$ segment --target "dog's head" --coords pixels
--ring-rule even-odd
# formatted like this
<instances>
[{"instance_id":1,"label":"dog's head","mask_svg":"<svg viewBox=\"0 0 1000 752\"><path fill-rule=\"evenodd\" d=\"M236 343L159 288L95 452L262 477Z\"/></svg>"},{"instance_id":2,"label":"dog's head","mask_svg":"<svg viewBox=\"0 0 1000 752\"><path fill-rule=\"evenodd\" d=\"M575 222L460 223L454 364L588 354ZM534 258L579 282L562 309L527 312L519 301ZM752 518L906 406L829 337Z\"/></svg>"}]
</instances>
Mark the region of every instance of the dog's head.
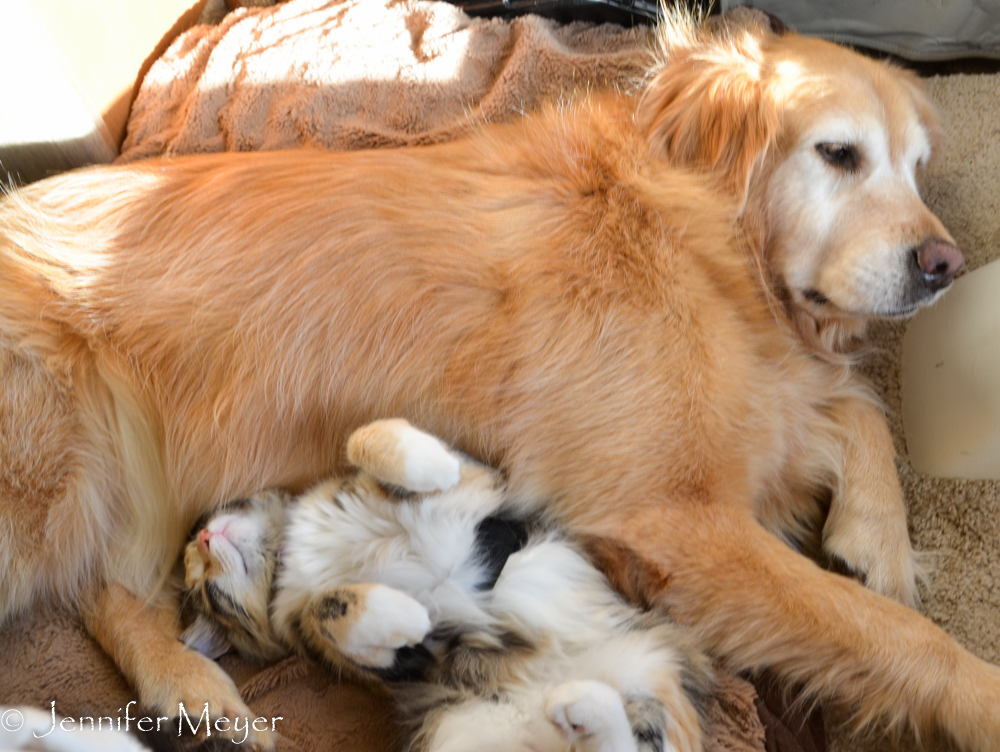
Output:
<instances>
[{"instance_id":1,"label":"dog's head","mask_svg":"<svg viewBox=\"0 0 1000 752\"><path fill-rule=\"evenodd\" d=\"M647 89L638 117L655 156L715 174L721 186L739 200L744 216L757 216L764 241L759 253L795 315L805 313L816 322L845 322L877 316L906 316L934 300L948 287L964 260L941 221L923 204L917 190L917 174L930 158L937 131L934 112L915 75L824 41L789 34L761 13L746 12L710 27L669 20L663 29L664 64Z\"/></svg>"}]
</instances>

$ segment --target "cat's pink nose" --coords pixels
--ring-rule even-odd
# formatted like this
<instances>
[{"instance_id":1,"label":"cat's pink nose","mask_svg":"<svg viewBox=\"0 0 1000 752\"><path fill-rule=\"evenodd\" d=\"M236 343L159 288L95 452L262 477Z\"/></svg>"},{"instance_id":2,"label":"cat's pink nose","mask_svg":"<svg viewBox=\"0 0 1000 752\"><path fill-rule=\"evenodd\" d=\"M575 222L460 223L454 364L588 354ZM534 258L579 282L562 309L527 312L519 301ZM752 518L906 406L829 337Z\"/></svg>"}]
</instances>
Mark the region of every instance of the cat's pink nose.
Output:
<instances>
[{"instance_id":1,"label":"cat's pink nose","mask_svg":"<svg viewBox=\"0 0 1000 752\"><path fill-rule=\"evenodd\" d=\"M197 541L199 549L203 551L208 551L209 546L209 542L213 535L211 531L206 528L200 530L197 536Z\"/></svg>"}]
</instances>

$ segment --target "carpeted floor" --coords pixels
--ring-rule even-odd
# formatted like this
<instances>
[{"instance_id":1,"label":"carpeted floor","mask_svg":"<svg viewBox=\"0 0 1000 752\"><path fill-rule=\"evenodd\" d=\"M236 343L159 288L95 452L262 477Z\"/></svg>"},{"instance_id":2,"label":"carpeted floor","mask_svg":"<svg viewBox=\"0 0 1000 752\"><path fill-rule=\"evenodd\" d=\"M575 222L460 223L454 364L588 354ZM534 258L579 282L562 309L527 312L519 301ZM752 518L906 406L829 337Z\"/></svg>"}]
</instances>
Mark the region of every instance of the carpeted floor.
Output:
<instances>
[{"instance_id":1,"label":"carpeted floor","mask_svg":"<svg viewBox=\"0 0 1000 752\"><path fill-rule=\"evenodd\" d=\"M900 352L906 322L884 322L873 329L872 348L862 367L876 384L884 400L897 445L901 480L910 510L911 532L916 548L933 554L933 580L924 594L923 611L972 652L991 662L1000 663L1000 482L937 479L919 475L908 465L900 417ZM969 271L1000 257L1000 74L938 76L927 81L928 88L939 107L946 138L922 185L926 201L947 226L966 255ZM877 738L850 737L830 719L831 752L881 752L916 749L913 737L905 736L895 744ZM944 752L953 748L939 739L926 745L927 752Z\"/></svg>"}]
</instances>

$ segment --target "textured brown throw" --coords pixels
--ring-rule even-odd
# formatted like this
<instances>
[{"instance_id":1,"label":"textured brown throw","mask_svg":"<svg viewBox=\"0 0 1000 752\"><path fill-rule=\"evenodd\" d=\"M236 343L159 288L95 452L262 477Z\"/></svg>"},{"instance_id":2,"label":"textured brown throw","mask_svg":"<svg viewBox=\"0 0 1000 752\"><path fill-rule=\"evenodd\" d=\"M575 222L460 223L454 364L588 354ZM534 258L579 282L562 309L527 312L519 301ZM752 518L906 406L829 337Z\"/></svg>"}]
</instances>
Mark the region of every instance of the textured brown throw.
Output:
<instances>
[{"instance_id":1,"label":"textured brown throw","mask_svg":"<svg viewBox=\"0 0 1000 752\"><path fill-rule=\"evenodd\" d=\"M282 149L311 146L340 150L425 144L452 140L477 123L509 119L543 101L599 85L633 85L648 69L647 28L624 29L613 25L557 24L531 15L508 22L472 18L445 2L358 0L296 0L268 9L241 9L228 15L219 26L197 26L181 36L151 68L134 103L120 161L200 152Z\"/></svg>"},{"instance_id":2,"label":"textured brown throw","mask_svg":"<svg viewBox=\"0 0 1000 752\"><path fill-rule=\"evenodd\" d=\"M279 752L392 752L399 747L389 701L351 684L340 684L321 667L294 657L267 668L249 664L230 654L219 660L233 678L250 708L264 718L283 717L274 727L283 734L278 746ZM16 705L33 705L48 709L53 700L60 715L124 717L123 708L134 696L121 674L74 616L51 607L19 620L5 629L0 644L0 709ZM169 732L138 734L151 749L170 751L191 748L191 738L178 738L176 721ZM157 715L133 706L131 716ZM219 749L240 749L228 741L213 746Z\"/></svg>"},{"instance_id":3,"label":"textured brown throw","mask_svg":"<svg viewBox=\"0 0 1000 752\"><path fill-rule=\"evenodd\" d=\"M219 659L254 712L266 718L281 716L275 727L281 734L278 752L394 752L403 747L388 699L336 678L320 666L299 658L290 658L269 667L253 665L230 653ZM0 640L0 709L16 705L32 705L48 708L53 701L61 715L123 717L122 709L134 696L119 672L74 616L55 608L46 608L18 620L6 627ZM754 704L758 697L751 683L737 677L723 676L706 712L708 740L705 752L764 752L765 731ZM188 738L178 739L176 723L169 732L140 734L144 742L155 750L180 750L190 746ZM810 747L783 746L767 748L767 752L815 752ZM156 715L133 707L132 716ZM231 742L222 742L220 749L233 749Z\"/></svg>"}]
</instances>

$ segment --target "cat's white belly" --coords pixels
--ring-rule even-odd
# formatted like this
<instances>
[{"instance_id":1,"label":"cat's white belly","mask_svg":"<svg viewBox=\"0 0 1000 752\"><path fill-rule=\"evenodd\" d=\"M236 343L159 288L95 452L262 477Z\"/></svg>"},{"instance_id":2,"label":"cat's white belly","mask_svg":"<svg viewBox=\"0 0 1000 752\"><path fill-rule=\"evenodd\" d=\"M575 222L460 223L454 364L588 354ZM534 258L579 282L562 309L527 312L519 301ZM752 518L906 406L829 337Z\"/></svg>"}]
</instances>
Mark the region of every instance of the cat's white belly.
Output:
<instances>
[{"instance_id":1,"label":"cat's white belly","mask_svg":"<svg viewBox=\"0 0 1000 752\"><path fill-rule=\"evenodd\" d=\"M324 591L355 584L379 583L402 591L426 606L434 625L492 626L493 620L487 608L491 593L476 588L487 578L485 568L479 560L476 543L476 526L499 507L503 499L495 487L469 488L467 483L460 492L443 492L412 502L405 499L388 499L373 494L337 492L336 499L322 485L302 497L290 511L273 614L275 628L280 632L311 598Z\"/></svg>"}]
</instances>

